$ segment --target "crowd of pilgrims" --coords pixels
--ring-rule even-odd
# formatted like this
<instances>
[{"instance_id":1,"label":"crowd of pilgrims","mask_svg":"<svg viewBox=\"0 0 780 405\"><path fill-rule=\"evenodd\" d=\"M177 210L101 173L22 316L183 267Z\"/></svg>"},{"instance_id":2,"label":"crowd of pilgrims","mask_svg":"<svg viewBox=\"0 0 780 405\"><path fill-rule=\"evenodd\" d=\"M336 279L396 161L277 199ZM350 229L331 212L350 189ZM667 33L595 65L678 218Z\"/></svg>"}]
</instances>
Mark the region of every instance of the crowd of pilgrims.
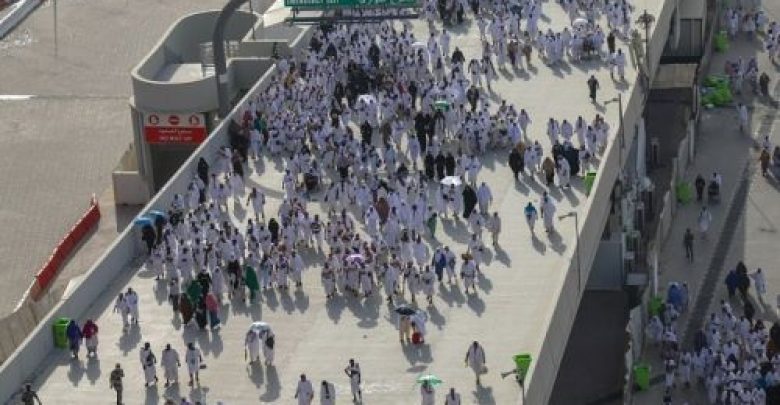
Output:
<instances>
[{"instance_id":1,"label":"crowd of pilgrims","mask_svg":"<svg viewBox=\"0 0 780 405\"><path fill-rule=\"evenodd\" d=\"M459 47L450 55L449 34L442 30L420 46L408 20L374 24L322 25L313 30L309 48L297 57L279 58L268 87L230 122L229 145L221 148L211 163L201 158L187 192L175 196L168 213L143 232L149 251L148 267L160 278L167 277L174 308L189 322L194 314L206 313L206 294L255 299L259 289L276 288L302 287L304 271L316 264L328 299L338 294L368 296L383 288L389 302L407 295L412 302L421 294L432 304L435 283L448 280L476 293L475 280L481 275L485 249L484 231L491 233L496 246L502 221L491 208L493 197L489 184L481 179L482 159L507 160L517 181L541 181L549 187L570 187L570 180L595 163L609 136L609 127L602 117L567 119L550 118L545 126L552 147L548 151L528 134L531 118L527 111L505 101L492 102L481 81L489 82L490 72L471 71L471 64L492 64L493 53L505 48L490 45L481 59L467 63ZM247 186L246 179L253 170L262 176L265 163L283 166L282 199L277 212L266 212L266 197L262 187ZM490 34L495 45L515 36L512 27L521 24L501 1L479 1L479 18L494 18ZM438 220L465 221L470 232L464 247L440 246L435 236ZM538 202L551 232L555 201L545 192ZM522 14L525 20L541 14L541 2L529 0L522 6L534 11ZM318 252L326 257L314 264L303 257ZM312 205L318 205L324 217L312 212ZM534 31L522 35L537 40ZM616 8L626 2L607 2ZM502 17L514 22L501 26Z\"/></svg>"},{"instance_id":2,"label":"crowd of pilgrims","mask_svg":"<svg viewBox=\"0 0 780 405\"><path fill-rule=\"evenodd\" d=\"M728 274L726 281L729 298L720 300L719 308L704 320L702 329L695 332L689 350L683 350L678 319L682 313L688 311L690 298L687 284L674 282L669 284L666 301L659 314L652 317L647 325L647 333L652 342L659 346L664 366L665 403L671 403L677 385L687 388L699 386L705 390L704 396L709 404L772 404L780 402L780 323L771 324L759 318L749 294L751 280L761 301L766 293L766 280L761 268L750 274L741 260ZM736 297L740 298L741 311L735 310L731 303Z\"/></svg>"}]
</instances>

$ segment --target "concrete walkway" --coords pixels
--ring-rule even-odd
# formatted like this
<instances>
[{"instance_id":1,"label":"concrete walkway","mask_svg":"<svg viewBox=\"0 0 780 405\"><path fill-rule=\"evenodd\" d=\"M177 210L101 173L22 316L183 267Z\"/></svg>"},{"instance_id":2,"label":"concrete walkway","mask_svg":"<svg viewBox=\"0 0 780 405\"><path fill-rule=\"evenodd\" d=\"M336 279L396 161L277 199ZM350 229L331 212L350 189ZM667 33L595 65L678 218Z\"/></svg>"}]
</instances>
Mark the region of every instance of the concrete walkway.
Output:
<instances>
[{"instance_id":1,"label":"concrete walkway","mask_svg":"<svg viewBox=\"0 0 780 405\"><path fill-rule=\"evenodd\" d=\"M478 295L465 295L457 285L439 285L433 306L426 307L430 319L426 346L412 347L398 344L394 315L378 295L367 299L339 298L326 302L319 280L319 255L308 253L307 260L313 264L304 277L304 288L287 293L267 292L257 304L225 303L221 312L225 325L219 333L202 332L181 325L168 306L166 284L155 281L140 263L126 270L126 278L117 280L88 314L101 326L100 360L73 361L63 352L53 354L35 382L45 403L53 403L64 397L85 405L104 403L111 394L107 387L108 372L117 361L124 365L127 404L157 403L163 398L183 396L211 403L219 399L229 404L260 402L293 403L294 385L302 371L317 385L323 378L335 383L341 400L347 399L348 382L341 371L350 357L357 358L363 369L365 402L373 404L412 404L420 400L415 378L422 373L435 373L446 382L439 390L439 399L450 385L463 394L464 403L515 404L521 391L512 379L501 380L500 372L512 369L511 355L522 352L537 353L545 339L562 339L566 336L547 336L547 329L567 268L572 255L574 221L556 223L558 233L549 237L538 229L538 237L531 237L520 210L530 200L536 204L545 187L526 178L520 184L513 181L505 162L506 151L484 158L480 181L488 181L495 197L493 207L504 220L500 247L488 249L485 276L478 281ZM534 122L528 133L549 151L550 143L544 129L553 104L556 118L574 120L579 114L589 120L597 113L604 115L613 129L617 125L617 112L589 102L585 82L592 73L602 82L601 101L631 87L633 83L614 83L601 63L593 62L550 69L534 57L534 68L528 73L501 71L491 96L497 102L501 98L529 111ZM142 373L137 352L143 341L149 341L157 354L169 342L183 355L185 342L195 341L203 351L208 368L202 372L200 387L142 388ZM277 336L276 367L247 366L243 361L243 339L250 322L261 319L273 325ZM141 324L123 335L118 315L112 313L113 299L129 285L139 292L141 305ZM259 185L269 198L268 212L276 212L280 197L281 161L264 159L261 174L253 173L247 185ZM486 347L489 370L481 386L475 386L472 372L462 364L467 345L476 338ZM464 250L467 235L463 221L443 220L437 242L451 246L457 253ZM585 200L579 179L571 190L549 189L561 214L580 209ZM476 27L469 24L453 34L452 47L459 46L469 59L481 53ZM566 18L558 4L545 3L545 15L558 25ZM415 34L418 39L428 37L424 24L415 22ZM234 207L232 219L245 221L243 208ZM313 203L313 213L322 213L317 203ZM625 76L635 77L632 69Z\"/></svg>"}]
</instances>

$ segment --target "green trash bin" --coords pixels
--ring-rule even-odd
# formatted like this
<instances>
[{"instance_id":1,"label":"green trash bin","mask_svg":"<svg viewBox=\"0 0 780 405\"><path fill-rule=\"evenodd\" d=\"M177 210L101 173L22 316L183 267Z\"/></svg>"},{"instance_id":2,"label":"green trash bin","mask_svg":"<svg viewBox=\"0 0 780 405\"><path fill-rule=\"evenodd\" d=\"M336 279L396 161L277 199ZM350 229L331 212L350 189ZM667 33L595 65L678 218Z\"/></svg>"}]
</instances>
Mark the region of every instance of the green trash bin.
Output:
<instances>
[{"instance_id":1,"label":"green trash bin","mask_svg":"<svg viewBox=\"0 0 780 405\"><path fill-rule=\"evenodd\" d=\"M660 314L661 310L664 305L664 301L661 297L657 296L656 296L652 298L651 297L648 308L650 316L655 316Z\"/></svg>"},{"instance_id":2,"label":"green trash bin","mask_svg":"<svg viewBox=\"0 0 780 405\"><path fill-rule=\"evenodd\" d=\"M590 194L592 187L595 181L596 176L596 172L594 171L590 171L585 174L585 176L583 182L584 184L585 194L588 195Z\"/></svg>"},{"instance_id":3,"label":"green trash bin","mask_svg":"<svg viewBox=\"0 0 780 405\"><path fill-rule=\"evenodd\" d=\"M729 48L729 39L726 31L719 31L715 36L713 41L714 43L714 48L716 52L722 53L726 52Z\"/></svg>"},{"instance_id":4,"label":"green trash bin","mask_svg":"<svg viewBox=\"0 0 780 405\"><path fill-rule=\"evenodd\" d=\"M678 202L682 204L682 205L686 205L690 203L694 198L693 193L693 189L690 183L686 182L681 182L677 184L676 190L677 198Z\"/></svg>"},{"instance_id":5,"label":"green trash bin","mask_svg":"<svg viewBox=\"0 0 780 405\"><path fill-rule=\"evenodd\" d=\"M639 363L633 367L634 375L634 379L635 383L641 391L647 390L650 385L650 374L651 368L649 364L643 363Z\"/></svg>"},{"instance_id":6,"label":"green trash bin","mask_svg":"<svg viewBox=\"0 0 780 405\"><path fill-rule=\"evenodd\" d=\"M527 354L518 354L513 357L516 367L518 373L517 378L522 383L525 379L531 364L532 358L530 354Z\"/></svg>"},{"instance_id":7,"label":"green trash bin","mask_svg":"<svg viewBox=\"0 0 780 405\"><path fill-rule=\"evenodd\" d=\"M68 348L68 344L67 329L70 319L64 317L56 320L54 324L53 323L54 342L55 347L60 348Z\"/></svg>"}]
</instances>

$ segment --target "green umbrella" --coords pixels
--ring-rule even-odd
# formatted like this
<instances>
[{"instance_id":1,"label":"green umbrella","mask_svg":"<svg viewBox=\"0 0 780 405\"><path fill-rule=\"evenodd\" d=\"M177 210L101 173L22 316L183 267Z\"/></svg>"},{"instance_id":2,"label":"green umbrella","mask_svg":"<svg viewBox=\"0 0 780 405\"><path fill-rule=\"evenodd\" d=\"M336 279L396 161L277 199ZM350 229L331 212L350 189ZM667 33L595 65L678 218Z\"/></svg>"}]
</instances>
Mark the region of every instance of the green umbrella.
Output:
<instances>
[{"instance_id":1,"label":"green umbrella","mask_svg":"<svg viewBox=\"0 0 780 405\"><path fill-rule=\"evenodd\" d=\"M441 99L434 102L434 107L438 110L444 111L448 111L450 107L450 103L446 100Z\"/></svg>"},{"instance_id":2,"label":"green umbrella","mask_svg":"<svg viewBox=\"0 0 780 405\"><path fill-rule=\"evenodd\" d=\"M432 374L427 374L421 376L417 378L417 383L418 383L422 384L426 382L432 385L438 385L442 383L443 381L438 377Z\"/></svg>"}]
</instances>

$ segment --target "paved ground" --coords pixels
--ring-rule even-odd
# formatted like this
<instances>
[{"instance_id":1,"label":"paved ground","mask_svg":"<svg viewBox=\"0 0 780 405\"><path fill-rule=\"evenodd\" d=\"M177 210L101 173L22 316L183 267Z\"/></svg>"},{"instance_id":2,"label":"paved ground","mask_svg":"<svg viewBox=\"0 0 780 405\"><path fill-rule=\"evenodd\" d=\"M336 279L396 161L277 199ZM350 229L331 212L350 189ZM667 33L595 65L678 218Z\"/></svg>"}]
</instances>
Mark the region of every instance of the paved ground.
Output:
<instances>
[{"instance_id":1,"label":"paved ground","mask_svg":"<svg viewBox=\"0 0 780 405\"><path fill-rule=\"evenodd\" d=\"M221 313L226 323L220 333L199 332L179 325L165 302L167 292L145 270L128 269L128 280L117 280L87 315L96 317L102 328L100 361L74 362L62 353L54 354L36 382L44 402L53 402L65 395L84 404L103 403L109 394L105 382L109 369L118 361L126 368L127 403L156 403L162 396L181 395L233 403L268 402L291 403L297 374L305 372L317 383L324 378L334 381L342 399L347 388L341 370L349 356L361 361L364 377L366 402L381 404L413 404L420 398L413 380L421 372L433 372L445 379L445 387L456 386L467 403L507 404L516 402L520 389L510 380L501 380L498 373L511 368L510 356L519 352L537 353L545 336L546 322L557 299L555 295L564 276L561 272L572 253L566 250L573 240L573 223L566 221L557 225L561 236L532 238L519 211L528 200L537 201L544 187L526 180L515 185L504 163L504 152L497 158L487 157L482 177L490 183L495 195L494 207L502 217L505 231L499 248L489 250L489 263L479 284L479 295L465 296L458 287L440 286L434 306L427 308L430 317L428 343L420 348L403 347L396 342L395 320L378 296L365 301L338 298L326 304L320 285L318 266L306 272L304 290L281 294L271 292L263 295L261 302L247 307L240 303L225 304ZM602 106L588 103L585 80L593 72L602 83L601 99L611 98L617 91L606 70L594 63L551 70L536 59L529 75L502 71L495 89L510 102L527 109L533 118L530 136L549 146L543 127L553 104L557 118L591 117L597 112L606 113ZM143 341L150 341L157 352L168 341L181 351L186 341L197 341L204 351L208 367L202 374L202 387L191 389L186 387L141 389L142 377L136 352ZM250 321L261 319L274 325L277 337L277 367L246 367L242 362L242 338ZM114 295L129 282L140 294L142 324L125 335L120 332L118 317L110 312ZM475 387L470 371L462 363L465 347L476 337L485 345L490 370L481 387ZM278 166L265 160L262 180L254 173L251 182L260 182L270 198L270 212L276 209L280 195ZM466 236L463 223L445 220L438 241L463 251ZM570 192L551 191L561 213L577 207L585 200L578 180ZM474 30L457 30L451 46L460 46L469 58L480 50ZM546 3L545 10L551 21L562 21L562 10L553 3ZM617 111L607 110L606 115L614 129L617 119ZM416 25L417 38L427 38L427 31ZM242 210L232 213L241 218Z\"/></svg>"},{"instance_id":2,"label":"paved ground","mask_svg":"<svg viewBox=\"0 0 780 405\"><path fill-rule=\"evenodd\" d=\"M0 95L35 95L34 99L22 101L0 101L0 171L4 174L0 186L0 228L7 230L0 235L0 316L11 311L52 249L87 207L91 193L101 195L111 184L110 174L122 153L133 140L127 101L130 95L129 71L147 53L173 21L188 12L216 8L225 2L218 0L200 0L165 2L150 0L102 0L97 2L82 0L57 0L59 56L54 56L53 37L53 8L47 3L40 7L0 43ZM99 256L94 254L82 270Z\"/></svg>"},{"instance_id":3,"label":"paved ground","mask_svg":"<svg viewBox=\"0 0 780 405\"><path fill-rule=\"evenodd\" d=\"M662 286L671 281L686 281L692 288L692 309L683 315L681 325L690 325L692 330L701 324L702 318L717 308L721 299L728 299L723 281L728 270L733 268L742 259L751 271L760 266L766 274L769 289L765 298L758 297L751 291L758 317L773 322L778 320L775 300L780 294L780 276L773 253L780 249L780 240L777 235L777 219L780 215L776 202L780 185L780 172L776 172L775 177L763 178L757 165L758 150L753 139L738 134L735 111L729 108L705 112L702 118L702 128L694 164L687 172L687 178L692 179L700 172L706 176L715 169L724 175L724 202L711 207L714 221L708 240L696 240L695 249L696 261L691 265L687 264L682 247L682 235L686 227L695 228L699 207L696 203L680 209L664 248L661 267L663 271L659 281ZM776 123L777 110L770 102L745 94L741 98L752 106L753 138L758 139L769 134L774 145L780 142L780 129ZM745 57L756 54L758 46L739 39L725 55L715 55L712 62L713 72L720 73L725 59L733 59L737 56ZM675 403L706 403L703 387L689 390L678 389L673 396ZM636 394L636 404L657 404L662 402L663 386L659 384L648 392ZM759 57L760 68L770 74L777 99L778 69L761 53ZM663 368L656 348L648 348L646 358L652 363L653 375L663 374ZM764 4L775 17L780 14L780 4ZM731 304L740 312L741 305L735 299Z\"/></svg>"}]
</instances>

